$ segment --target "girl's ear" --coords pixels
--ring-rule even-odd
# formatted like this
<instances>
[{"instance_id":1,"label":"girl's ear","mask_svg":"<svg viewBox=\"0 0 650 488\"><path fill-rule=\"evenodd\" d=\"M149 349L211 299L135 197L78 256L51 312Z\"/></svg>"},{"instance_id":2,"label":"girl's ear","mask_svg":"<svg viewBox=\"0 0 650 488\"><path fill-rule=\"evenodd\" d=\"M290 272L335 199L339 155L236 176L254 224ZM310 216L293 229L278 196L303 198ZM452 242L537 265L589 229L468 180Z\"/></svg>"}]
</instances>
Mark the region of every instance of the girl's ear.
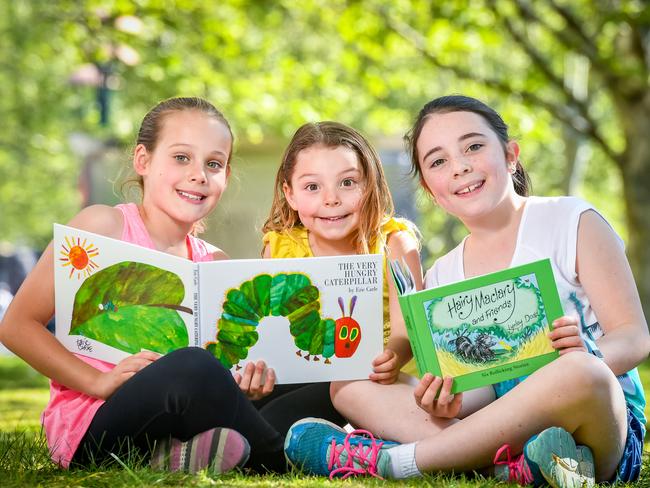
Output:
<instances>
[{"instance_id":1,"label":"girl's ear","mask_svg":"<svg viewBox=\"0 0 650 488\"><path fill-rule=\"evenodd\" d=\"M514 173L517 167L517 163L519 160L520 149L518 144L514 140L510 140L506 146L506 159L508 166L509 172Z\"/></svg>"},{"instance_id":2,"label":"girl's ear","mask_svg":"<svg viewBox=\"0 0 650 488\"><path fill-rule=\"evenodd\" d=\"M297 205L296 205L292 189L287 182L284 182L282 188L285 198L287 201L290 207L295 211L297 211Z\"/></svg>"},{"instance_id":3,"label":"girl's ear","mask_svg":"<svg viewBox=\"0 0 650 488\"><path fill-rule=\"evenodd\" d=\"M147 150L143 144L138 144L135 149L133 159L133 166L136 173L141 176L146 175L148 171L150 158Z\"/></svg>"}]
</instances>

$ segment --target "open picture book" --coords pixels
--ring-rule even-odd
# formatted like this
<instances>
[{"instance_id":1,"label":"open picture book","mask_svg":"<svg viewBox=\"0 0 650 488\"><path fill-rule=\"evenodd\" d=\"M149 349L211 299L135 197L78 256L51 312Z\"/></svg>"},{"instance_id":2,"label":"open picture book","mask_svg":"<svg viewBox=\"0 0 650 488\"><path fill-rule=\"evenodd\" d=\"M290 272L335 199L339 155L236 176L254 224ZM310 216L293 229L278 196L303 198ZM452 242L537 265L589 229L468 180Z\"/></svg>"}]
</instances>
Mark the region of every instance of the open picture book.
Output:
<instances>
[{"instance_id":1,"label":"open picture book","mask_svg":"<svg viewBox=\"0 0 650 488\"><path fill-rule=\"evenodd\" d=\"M234 372L250 361L263 360L275 370L278 384L367 378L372 371L371 361L383 350L382 255L357 255L313 258L229 260L196 263L161 252L55 223L53 240L56 314L56 338L72 352L113 363L144 349L163 354L182 347L197 346L206 349Z\"/></svg>"},{"instance_id":2,"label":"open picture book","mask_svg":"<svg viewBox=\"0 0 650 488\"><path fill-rule=\"evenodd\" d=\"M409 338L420 375L429 372L437 376L454 378L452 393L459 392L527 375L559 356L547 336L553 320L563 315L562 309L550 261L546 259L439 287L417 291L409 268L403 262L391 261L390 268L397 290Z\"/></svg>"}]
</instances>

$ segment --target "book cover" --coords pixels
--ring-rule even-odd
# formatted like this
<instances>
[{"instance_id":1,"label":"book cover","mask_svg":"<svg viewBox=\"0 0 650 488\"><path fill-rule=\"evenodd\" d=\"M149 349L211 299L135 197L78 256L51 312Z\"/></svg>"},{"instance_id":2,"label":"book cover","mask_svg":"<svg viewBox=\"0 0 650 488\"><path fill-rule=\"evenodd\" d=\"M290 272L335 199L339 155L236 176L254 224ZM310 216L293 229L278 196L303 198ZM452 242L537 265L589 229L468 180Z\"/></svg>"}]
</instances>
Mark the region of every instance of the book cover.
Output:
<instances>
[{"instance_id":1,"label":"book cover","mask_svg":"<svg viewBox=\"0 0 650 488\"><path fill-rule=\"evenodd\" d=\"M382 255L361 255L314 258L230 260L196 263L164 253L55 223L54 229L56 324L56 337L72 352L115 363L129 355L146 349L164 354L180 347L196 346L205 348L235 372L247 362L261 359L276 370L277 384L366 378L371 371L371 362L383 349Z\"/></svg>"},{"instance_id":2,"label":"book cover","mask_svg":"<svg viewBox=\"0 0 650 488\"><path fill-rule=\"evenodd\" d=\"M428 372L441 377L450 376L454 378L452 393L459 392L527 375L558 357L558 353L552 346L547 334L551 329L551 323L563 313L550 261L546 259L439 287L416 292L413 287L409 269L403 264L392 262L390 267L398 291L400 304L420 375Z\"/></svg>"}]
</instances>

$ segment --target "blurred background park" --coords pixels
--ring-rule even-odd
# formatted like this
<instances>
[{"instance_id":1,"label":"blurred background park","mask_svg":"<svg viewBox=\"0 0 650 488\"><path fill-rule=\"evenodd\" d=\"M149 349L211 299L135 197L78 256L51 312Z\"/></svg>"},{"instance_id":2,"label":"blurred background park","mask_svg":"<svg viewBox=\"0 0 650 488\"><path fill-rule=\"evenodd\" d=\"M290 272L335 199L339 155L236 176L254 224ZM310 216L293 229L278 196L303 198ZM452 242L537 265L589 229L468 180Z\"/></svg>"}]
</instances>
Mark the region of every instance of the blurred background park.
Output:
<instances>
[{"instance_id":1,"label":"blurred background park","mask_svg":"<svg viewBox=\"0 0 650 488\"><path fill-rule=\"evenodd\" d=\"M409 165L401 140L423 103L443 94L461 93L481 98L500 112L522 147L522 162L532 176L534 195L579 195L597 206L624 239L646 313L650 318L650 7L646 0L281 0L277 2L245 0L0 0L0 315L31 265L51 238L53 222L65 223L86 204L120 202L119 174L130 165L131 146L144 113L163 98L182 95L206 97L221 109L231 122L236 136L233 177L204 237L236 258L259 257L261 237L259 230L271 203L273 180L284 147L297 127L308 121L337 120L363 131L380 150L399 212L415 221L422 231L424 267L461 240L465 230L431 204L408 175ZM15 358L0 356L0 477L16 486L47 486L93 485L93 473L62 474L50 464L40 436L36 447L19 430L39 431L38 414L49 397L46 381ZM132 470L106 478L105 486L133 486ZM646 384L650 376L650 362L640 368Z\"/></svg>"},{"instance_id":2,"label":"blurred background park","mask_svg":"<svg viewBox=\"0 0 650 488\"><path fill-rule=\"evenodd\" d=\"M0 281L5 292L14 292L22 273L50 240L53 222L65 223L85 205L120 201L119 175L130 163L131 145L143 114L160 99L181 95L205 96L223 111L234 127L236 144L231 185L210 221L206 237L237 259L260 255L260 227L269 209L275 172L285 144L297 127L307 121L338 120L364 131L381 152L399 213L416 221L422 231L424 266L460 241L465 230L431 205L408 175L409 165L401 139L424 102L443 94L464 93L484 100L502 114L522 148L522 161L531 174L535 195L576 194L596 204L624 238L647 314L650 310L650 66L650 9L646 0L388 0L220 1L156 0L29 0L0 2L0 116Z\"/></svg>"}]
</instances>

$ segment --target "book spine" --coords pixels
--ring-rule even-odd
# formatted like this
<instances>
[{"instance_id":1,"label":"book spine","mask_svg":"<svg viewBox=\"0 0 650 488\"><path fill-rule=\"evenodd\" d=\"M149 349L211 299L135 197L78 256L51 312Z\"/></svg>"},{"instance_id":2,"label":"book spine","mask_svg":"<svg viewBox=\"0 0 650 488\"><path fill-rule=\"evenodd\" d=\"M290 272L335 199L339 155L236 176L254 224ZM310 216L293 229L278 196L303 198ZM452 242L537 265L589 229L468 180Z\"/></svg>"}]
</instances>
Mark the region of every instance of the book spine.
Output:
<instances>
[{"instance_id":1,"label":"book spine","mask_svg":"<svg viewBox=\"0 0 650 488\"><path fill-rule=\"evenodd\" d=\"M400 296L399 301L408 335L412 350L413 356L415 359L420 378L426 371L425 362L421 349L416 329L413 322L413 316L408 296Z\"/></svg>"},{"instance_id":2,"label":"book spine","mask_svg":"<svg viewBox=\"0 0 650 488\"><path fill-rule=\"evenodd\" d=\"M193 276L193 307L194 329L193 339L194 341L194 346L201 347L202 343L201 333L200 306L199 301L200 279L200 271L198 263L194 263Z\"/></svg>"}]
</instances>

